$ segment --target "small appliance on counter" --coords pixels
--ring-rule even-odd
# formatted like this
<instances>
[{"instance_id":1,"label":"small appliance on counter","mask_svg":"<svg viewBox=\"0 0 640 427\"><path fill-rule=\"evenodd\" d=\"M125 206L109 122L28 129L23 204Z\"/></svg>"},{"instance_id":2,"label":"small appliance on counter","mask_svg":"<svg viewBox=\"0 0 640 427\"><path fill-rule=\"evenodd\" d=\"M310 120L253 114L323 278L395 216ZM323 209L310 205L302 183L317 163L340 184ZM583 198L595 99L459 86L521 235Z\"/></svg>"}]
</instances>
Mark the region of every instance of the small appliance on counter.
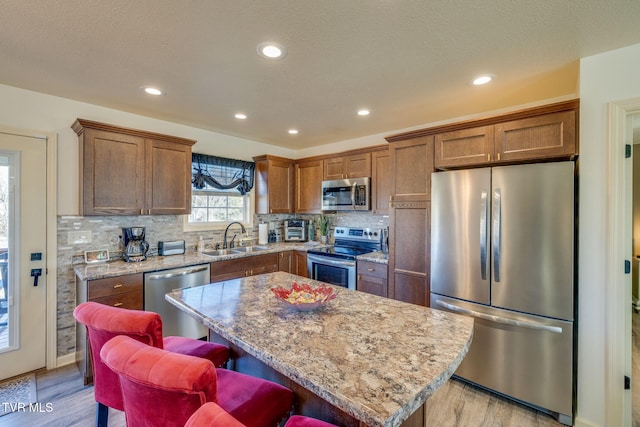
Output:
<instances>
[{"instance_id":1,"label":"small appliance on counter","mask_svg":"<svg viewBox=\"0 0 640 427\"><path fill-rule=\"evenodd\" d=\"M292 220L284 220L284 240L287 242L303 242L307 241L307 220L294 219Z\"/></svg>"},{"instance_id":2,"label":"small appliance on counter","mask_svg":"<svg viewBox=\"0 0 640 427\"><path fill-rule=\"evenodd\" d=\"M122 228L123 250L123 259L127 262L138 262L146 260L146 254L149 249L149 244L145 240L145 227L129 227L125 228Z\"/></svg>"},{"instance_id":3,"label":"small appliance on counter","mask_svg":"<svg viewBox=\"0 0 640 427\"><path fill-rule=\"evenodd\" d=\"M158 255L163 256L175 255L180 254L185 254L185 240L176 240L174 241L158 241Z\"/></svg>"}]
</instances>

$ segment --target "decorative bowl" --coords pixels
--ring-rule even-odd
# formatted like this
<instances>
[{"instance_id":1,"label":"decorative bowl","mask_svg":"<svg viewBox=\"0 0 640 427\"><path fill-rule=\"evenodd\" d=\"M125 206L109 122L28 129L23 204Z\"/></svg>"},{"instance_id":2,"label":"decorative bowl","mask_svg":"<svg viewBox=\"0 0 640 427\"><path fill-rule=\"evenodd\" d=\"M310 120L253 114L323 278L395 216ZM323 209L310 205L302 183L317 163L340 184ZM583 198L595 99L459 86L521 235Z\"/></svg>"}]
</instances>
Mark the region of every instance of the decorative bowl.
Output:
<instances>
[{"instance_id":1,"label":"decorative bowl","mask_svg":"<svg viewBox=\"0 0 640 427\"><path fill-rule=\"evenodd\" d=\"M331 300L337 298L338 292L332 288L324 284L314 287L308 284L300 284L293 281L291 288L277 287L270 289L276 297L284 302L286 306L299 311L309 311L314 310L322 306Z\"/></svg>"}]
</instances>

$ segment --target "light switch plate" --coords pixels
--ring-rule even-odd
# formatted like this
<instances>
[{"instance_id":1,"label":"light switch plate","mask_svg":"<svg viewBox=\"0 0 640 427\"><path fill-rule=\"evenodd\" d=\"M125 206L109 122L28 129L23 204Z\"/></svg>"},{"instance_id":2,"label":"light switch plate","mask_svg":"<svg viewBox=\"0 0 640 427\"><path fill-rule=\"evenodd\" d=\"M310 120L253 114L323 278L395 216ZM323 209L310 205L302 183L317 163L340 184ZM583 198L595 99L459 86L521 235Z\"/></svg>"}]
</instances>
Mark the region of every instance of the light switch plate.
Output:
<instances>
[{"instance_id":1,"label":"light switch plate","mask_svg":"<svg viewBox=\"0 0 640 427\"><path fill-rule=\"evenodd\" d=\"M68 244L72 245L73 244L84 244L92 242L92 235L91 231L68 231Z\"/></svg>"}]
</instances>

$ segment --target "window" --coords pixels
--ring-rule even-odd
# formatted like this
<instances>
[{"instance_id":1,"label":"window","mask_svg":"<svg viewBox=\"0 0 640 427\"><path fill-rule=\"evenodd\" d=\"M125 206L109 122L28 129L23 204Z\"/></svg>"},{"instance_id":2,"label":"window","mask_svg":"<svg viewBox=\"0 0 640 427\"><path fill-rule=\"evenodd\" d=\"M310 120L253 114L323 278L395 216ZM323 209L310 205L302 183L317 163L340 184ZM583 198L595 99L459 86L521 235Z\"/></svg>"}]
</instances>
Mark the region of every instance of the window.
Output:
<instances>
[{"instance_id":1,"label":"window","mask_svg":"<svg viewBox=\"0 0 640 427\"><path fill-rule=\"evenodd\" d=\"M250 199L249 195L240 195L236 192L229 192L192 190L192 211L189 217L189 223L195 224L216 223L226 223L234 221L239 221L245 223L251 222L249 217L250 207Z\"/></svg>"},{"instance_id":2,"label":"window","mask_svg":"<svg viewBox=\"0 0 640 427\"><path fill-rule=\"evenodd\" d=\"M192 210L185 223L185 229L206 229L217 228L233 221L239 221L246 224L251 224L252 202L250 192L253 186L254 163L194 153L192 157L193 172L192 183Z\"/></svg>"}]
</instances>

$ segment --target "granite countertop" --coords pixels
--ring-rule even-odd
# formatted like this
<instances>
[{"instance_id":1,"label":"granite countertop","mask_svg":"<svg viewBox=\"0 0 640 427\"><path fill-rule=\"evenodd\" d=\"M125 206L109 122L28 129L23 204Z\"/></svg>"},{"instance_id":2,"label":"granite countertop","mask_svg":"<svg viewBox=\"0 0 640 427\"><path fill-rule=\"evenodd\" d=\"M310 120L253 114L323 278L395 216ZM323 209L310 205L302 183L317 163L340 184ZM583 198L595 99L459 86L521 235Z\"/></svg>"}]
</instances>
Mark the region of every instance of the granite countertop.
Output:
<instances>
[{"instance_id":1,"label":"granite countertop","mask_svg":"<svg viewBox=\"0 0 640 427\"><path fill-rule=\"evenodd\" d=\"M211 262L241 258L291 250L306 251L310 249L326 246L317 242L281 242L259 245L270 249L255 252L243 253L235 253L222 256L210 256L195 252L188 252L182 255L160 256L147 257L147 260L139 262L126 262L122 260L117 260L104 263L88 264L81 264L74 266L74 271L77 277L81 280L93 280L110 277L139 273L211 263Z\"/></svg>"},{"instance_id":2,"label":"granite countertop","mask_svg":"<svg viewBox=\"0 0 640 427\"><path fill-rule=\"evenodd\" d=\"M199 320L217 334L277 371L369 426L397 427L422 405L453 373L467 353L473 334L473 320L459 315L340 288L338 297L325 307L313 312L297 312L285 307L269 290L275 286L289 286L293 280L317 285L321 283L283 272L277 272L174 291L166 295L167 300Z\"/></svg>"},{"instance_id":3,"label":"granite countertop","mask_svg":"<svg viewBox=\"0 0 640 427\"><path fill-rule=\"evenodd\" d=\"M357 256L356 259L359 260L371 262L388 265L388 254L384 253L380 251L375 251L377 252L373 252Z\"/></svg>"}]
</instances>

